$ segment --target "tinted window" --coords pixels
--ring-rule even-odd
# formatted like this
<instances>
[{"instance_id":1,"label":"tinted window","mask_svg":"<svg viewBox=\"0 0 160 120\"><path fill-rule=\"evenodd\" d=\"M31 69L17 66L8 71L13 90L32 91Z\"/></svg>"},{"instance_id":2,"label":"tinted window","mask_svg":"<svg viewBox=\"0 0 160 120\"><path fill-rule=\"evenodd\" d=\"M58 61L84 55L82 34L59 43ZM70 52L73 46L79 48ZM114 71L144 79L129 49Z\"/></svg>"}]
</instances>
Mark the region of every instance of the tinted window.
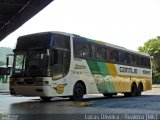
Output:
<instances>
[{"instance_id":1,"label":"tinted window","mask_svg":"<svg viewBox=\"0 0 160 120\"><path fill-rule=\"evenodd\" d=\"M113 62L119 62L119 54L118 50L113 50Z\"/></svg>"},{"instance_id":2,"label":"tinted window","mask_svg":"<svg viewBox=\"0 0 160 120\"><path fill-rule=\"evenodd\" d=\"M91 55L90 45L86 42L81 41L77 40L74 40L74 56L79 57L90 57Z\"/></svg>"},{"instance_id":3,"label":"tinted window","mask_svg":"<svg viewBox=\"0 0 160 120\"><path fill-rule=\"evenodd\" d=\"M16 48L14 51L24 51L29 49L30 48L49 48L50 46L51 41L52 37L52 34L50 33L42 33L40 34L36 34L23 36L18 38Z\"/></svg>"},{"instance_id":4,"label":"tinted window","mask_svg":"<svg viewBox=\"0 0 160 120\"><path fill-rule=\"evenodd\" d=\"M107 61L112 62L113 56L112 50L111 49L107 49Z\"/></svg>"},{"instance_id":5,"label":"tinted window","mask_svg":"<svg viewBox=\"0 0 160 120\"><path fill-rule=\"evenodd\" d=\"M131 57L129 53L125 53L125 64L130 64L131 60Z\"/></svg>"},{"instance_id":6,"label":"tinted window","mask_svg":"<svg viewBox=\"0 0 160 120\"><path fill-rule=\"evenodd\" d=\"M140 65L144 67L149 67L150 69L150 59L145 57L141 57L140 60Z\"/></svg>"},{"instance_id":7,"label":"tinted window","mask_svg":"<svg viewBox=\"0 0 160 120\"><path fill-rule=\"evenodd\" d=\"M89 57L90 55L90 53L89 44L85 43L82 43L80 47L80 51L83 57Z\"/></svg>"},{"instance_id":8,"label":"tinted window","mask_svg":"<svg viewBox=\"0 0 160 120\"><path fill-rule=\"evenodd\" d=\"M123 64L125 63L125 54L123 52L119 52L119 62Z\"/></svg>"},{"instance_id":9,"label":"tinted window","mask_svg":"<svg viewBox=\"0 0 160 120\"><path fill-rule=\"evenodd\" d=\"M100 60L105 60L106 56L106 49L104 47L98 46L96 48L95 46L96 58Z\"/></svg>"},{"instance_id":10,"label":"tinted window","mask_svg":"<svg viewBox=\"0 0 160 120\"><path fill-rule=\"evenodd\" d=\"M57 48L61 48L65 49L70 50L70 37L69 36L61 35L57 35L59 34L55 35L54 34L54 39L56 41L52 43L54 44L55 42L55 47Z\"/></svg>"}]
</instances>

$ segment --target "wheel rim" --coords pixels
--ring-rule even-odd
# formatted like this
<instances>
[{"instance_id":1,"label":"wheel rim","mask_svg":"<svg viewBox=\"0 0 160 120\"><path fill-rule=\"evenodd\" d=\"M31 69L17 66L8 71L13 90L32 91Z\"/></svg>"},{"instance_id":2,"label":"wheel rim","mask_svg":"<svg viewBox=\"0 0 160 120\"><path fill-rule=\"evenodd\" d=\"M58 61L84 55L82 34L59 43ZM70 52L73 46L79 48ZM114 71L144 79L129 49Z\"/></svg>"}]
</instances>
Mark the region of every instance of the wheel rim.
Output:
<instances>
[{"instance_id":1,"label":"wheel rim","mask_svg":"<svg viewBox=\"0 0 160 120\"><path fill-rule=\"evenodd\" d=\"M83 86L80 84L79 84L75 86L74 91L74 99L77 100L81 100L83 98L84 92Z\"/></svg>"},{"instance_id":2,"label":"wheel rim","mask_svg":"<svg viewBox=\"0 0 160 120\"><path fill-rule=\"evenodd\" d=\"M78 87L80 88L76 88L75 93L76 98L81 98L83 96L83 92L82 88Z\"/></svg>"}]
</instances>

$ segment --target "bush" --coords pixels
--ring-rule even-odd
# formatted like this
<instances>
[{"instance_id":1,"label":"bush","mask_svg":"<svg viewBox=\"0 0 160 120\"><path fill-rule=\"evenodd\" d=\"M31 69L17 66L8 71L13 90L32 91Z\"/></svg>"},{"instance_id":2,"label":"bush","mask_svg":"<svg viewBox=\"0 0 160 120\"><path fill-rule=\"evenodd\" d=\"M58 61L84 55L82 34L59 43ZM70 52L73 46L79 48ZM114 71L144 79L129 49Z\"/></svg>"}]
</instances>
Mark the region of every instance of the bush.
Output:
<instances>
[{"instance_id":1,"label":"bush","mask_svg":"<svg viewBox=\"0 0 160 120\"><path fill-rule=\"evenodd\" d=\"M152 82L154 84L160 84L160 73L153 75Z\"/></svg>"}]
</instances>

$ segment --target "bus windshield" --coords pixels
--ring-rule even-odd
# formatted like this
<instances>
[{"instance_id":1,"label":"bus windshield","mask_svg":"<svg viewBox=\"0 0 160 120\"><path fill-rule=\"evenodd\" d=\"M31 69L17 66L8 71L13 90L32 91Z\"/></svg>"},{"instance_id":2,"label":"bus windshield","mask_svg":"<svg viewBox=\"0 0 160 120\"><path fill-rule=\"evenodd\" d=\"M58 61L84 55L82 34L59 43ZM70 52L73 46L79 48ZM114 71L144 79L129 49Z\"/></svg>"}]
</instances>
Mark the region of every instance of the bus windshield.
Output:
<instances>
[{"instance_id":1,"label":"bus windshield","mask_svg":"<svg viewBox=\"0 0 160 120\"><path fill-rule=\"evenodd\" d=\"M37 49L33 50L28 50L27 52L15 53L14 63L13 67L13 71L12 76L20 77L25 76L29 77L40 76L48 76L47 70L48 66L48 57L47 50L40 50L42 49L38 50Z\"/></svg>"}]
</instances>

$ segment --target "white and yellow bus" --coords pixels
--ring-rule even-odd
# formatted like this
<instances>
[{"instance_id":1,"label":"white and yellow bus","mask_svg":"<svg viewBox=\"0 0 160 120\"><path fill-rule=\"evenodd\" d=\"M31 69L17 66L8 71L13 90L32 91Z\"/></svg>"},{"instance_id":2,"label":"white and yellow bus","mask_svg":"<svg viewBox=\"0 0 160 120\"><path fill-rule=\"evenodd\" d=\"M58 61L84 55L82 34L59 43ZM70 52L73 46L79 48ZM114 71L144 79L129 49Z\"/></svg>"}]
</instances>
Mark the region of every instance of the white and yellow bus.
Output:
<instances>
[{"instance_id":1,"label":"white and yellow bus","mask_svg":"<svg viewBox=\"0 0 160 120\"><path fill-rule=\"evenodd\" d=\"M40 33L23 36L18 38L16 47L14 50L14 56L13 67L11 76L10 81L10 91L11 95L32 96L39 96L44 101L49 101L52 97L56 96L69 97L73 100L82 100L85 94L102 94L105 96L110 96L115 95L118 93L122 93L126 96L140 96L142 91L151 90L152 86L152 73L150 55L133 51L114 45L86 38L73 34L66 33L60 32L46 32L44 33Z\"/></svg>"}]
</instances>

